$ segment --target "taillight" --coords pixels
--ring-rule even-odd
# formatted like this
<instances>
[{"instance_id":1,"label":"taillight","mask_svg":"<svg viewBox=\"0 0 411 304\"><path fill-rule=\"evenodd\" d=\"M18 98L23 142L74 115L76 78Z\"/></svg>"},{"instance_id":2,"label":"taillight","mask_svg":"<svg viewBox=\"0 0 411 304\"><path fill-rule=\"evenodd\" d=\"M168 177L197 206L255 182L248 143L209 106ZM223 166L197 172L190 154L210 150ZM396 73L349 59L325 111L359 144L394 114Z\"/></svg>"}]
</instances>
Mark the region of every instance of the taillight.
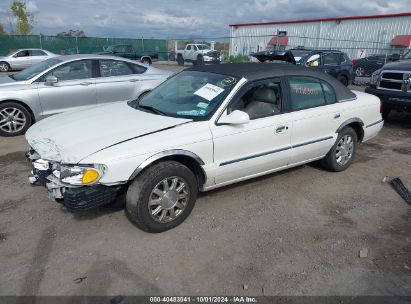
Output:
<instances>
[{"instance_id":1,"label":"taillight","mask_svg":"<svg viewBox=\"0 0 411 304\"><path fill-rule=\"evenodd\" d=\"M353 60L351 61L353 65L356 65L356 60Z\"/></svg>"}]
</instances>

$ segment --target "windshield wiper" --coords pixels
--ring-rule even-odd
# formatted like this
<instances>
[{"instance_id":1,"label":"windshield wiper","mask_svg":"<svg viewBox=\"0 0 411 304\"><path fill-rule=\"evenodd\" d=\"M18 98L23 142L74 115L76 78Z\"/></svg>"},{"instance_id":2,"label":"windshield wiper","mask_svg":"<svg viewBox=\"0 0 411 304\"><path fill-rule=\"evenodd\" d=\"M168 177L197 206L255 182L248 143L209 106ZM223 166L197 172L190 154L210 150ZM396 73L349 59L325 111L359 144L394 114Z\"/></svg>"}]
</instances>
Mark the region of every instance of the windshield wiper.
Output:
<instances>
[{"instance_id":1,"label":"windshield wiper","mask_svg":"<svg viewBox=\"0 0 411 304\"><path fill-rule=\"evenodd\" d=\"M146 109L156 114L163 115L163 116L167 116L167 114L166 113L161 111L154 107L145 105L138 104L138 107L144 109Z\"/></svg>"}]
</instances>

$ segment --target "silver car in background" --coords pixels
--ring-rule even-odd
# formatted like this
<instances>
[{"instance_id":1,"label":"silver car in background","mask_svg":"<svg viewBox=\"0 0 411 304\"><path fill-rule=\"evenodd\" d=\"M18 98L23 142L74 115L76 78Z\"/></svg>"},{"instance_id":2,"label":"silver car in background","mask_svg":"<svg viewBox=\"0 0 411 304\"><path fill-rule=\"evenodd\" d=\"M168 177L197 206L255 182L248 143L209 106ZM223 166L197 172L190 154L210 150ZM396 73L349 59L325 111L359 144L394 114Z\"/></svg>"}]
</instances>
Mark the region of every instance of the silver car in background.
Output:
<instances>
[{"instance_id":1,"label":"silver car in background","mask_svg":"<svg viewBox=\"0 0 411 304\"><path fill-rule=\"evenodd\" d=\"M117 57L100 55L68 55L49 59L13 75L0 77L0 136L14 136L23 134L33 123L51 115L106 103L134 100L151 90L169 77L173 73L159 69L129 60ZM117 120L121 123L121 117L112 117Z\"/></svg>"},{"instance_id":2,"label":"silver car in background","mask_svg":"<svg viewBox=\"0 0 411 304\"><path fill-rule=\"evenodd\" d=\"M53 57L60 56L46 50L40 49L20 49L15 51L14 51L5 56L0 56L0 72L7 72L13 70L22 70L43 61Z\"/></svg>"}]
</instances>

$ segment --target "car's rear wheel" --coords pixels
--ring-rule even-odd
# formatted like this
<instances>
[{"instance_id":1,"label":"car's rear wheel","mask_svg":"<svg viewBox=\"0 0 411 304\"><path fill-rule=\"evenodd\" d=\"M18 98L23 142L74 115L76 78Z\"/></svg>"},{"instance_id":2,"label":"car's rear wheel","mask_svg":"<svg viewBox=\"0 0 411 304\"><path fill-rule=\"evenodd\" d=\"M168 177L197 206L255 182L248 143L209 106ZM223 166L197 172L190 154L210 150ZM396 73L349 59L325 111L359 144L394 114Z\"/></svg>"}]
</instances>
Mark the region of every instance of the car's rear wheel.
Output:
<instances>
[{"instance_id":1,"label":"car's rear wheel","mask_svg":"<svg viewBox=\"0 0 411 304\"><path fill-rule=\"evenodd\" d=\"M339 75L337 79L345 86L348 86L349 85L349 81L347 77L343 75Z\"/></svg>"},{"instance_id":2,"label":"car's rear wheel","mask_svg":"<svg viewBox=\"0 0 411 304\"><path fill-rule=\"evenodd\" d=\"M11 70L9 69L11 69L9 64L8 63L3 61L4 62L0 62L0 72L7 72Z\"/></svg>"},{"instance_id":3,"label":"car's rear wheel","mask_svg":"<svg viewBox=\"0 0 411 304\"><path fill-rule=\"evenodd\" d=\"M147 65L151 65L151 60L148 58L144 58L140 61L144 64Z\"/></svg>"},{"instance_id":4,"label":"car's rear wheel","mask_svg":"<svg viewBox=\"0 0 411 304\"><path fill-rule=\"evenodd\" d=\"M179 225L186 219L193 209L196 199L198 191L197 181L195 176L191 170L182 164L174 161L164 161L153 165L136 178L129 187L126 198L126 210L129 217L136 225L139 228L147 232L154 233L162 232L173 228Z\"/></svg>"},{"instance_id":5,"label":"car's rear wheel","mask_svg":"<svg viewBox=\"0 0 411 304\"><path fill-rule=\"evenodd\" d=\"M330 171L337 172L343 171L349 167L353 161L354 161L358 144L358 138L355 130L350 127L346 127L341 130L334 145L327 154L324 159L320 160L323 167Z\"/></svg>"},{"instance_id":6,"label":"car's rear wheel","mask_svg":"<svg viewBox=\"0 0 411 304\"><path fill-rule=\"evenodd\" d=\"M360 67L356 67L354 73L355 71L356 76L361 77L365 75L365 71L364 68L359 66Z\"/></svg>"},{"instance_id":7,"label":"car's rear wheel","mask_svg":"<svg viewBox=\"0 0 411 304\"><path fill-rule=\"evenodd\" d=\"M177 57L177 61L178 65L183 66L184 64L184 60L181 54L180 53Z\"/></svg>"},{"instance_id":8,"label":"car's rear wheel","mask_svg":"<svg viewBox=\"0 0 411 304\"><path fill-rule=\"evenodd\" d=\"M8 102L0 104L0 136L9 137L25 134L26 130L30 127L32 121L31 116L28 110L23 106L17 103L13 102Z\"/></svg>"}]
</instances>

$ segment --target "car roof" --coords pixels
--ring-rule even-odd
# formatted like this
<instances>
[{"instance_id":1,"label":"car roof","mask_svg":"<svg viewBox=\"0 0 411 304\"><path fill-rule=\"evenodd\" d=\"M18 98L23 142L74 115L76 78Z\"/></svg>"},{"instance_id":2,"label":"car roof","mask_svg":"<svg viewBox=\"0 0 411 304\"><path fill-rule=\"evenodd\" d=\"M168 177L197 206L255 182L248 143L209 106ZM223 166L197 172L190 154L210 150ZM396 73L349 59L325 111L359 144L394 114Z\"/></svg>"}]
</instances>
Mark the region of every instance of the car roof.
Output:
<instances>
[{"instance_id":1,"label":"car roof","mask_svg":"<svg viewBox=\"0 0 411 304\"><path fill-rule=\"evenodd\" d=\"M313 68L309 68L296 65L290 65L271 63L233 63L229 64L206 65L196 66L186 69L185 71L198 71L219 74L241 78L245 78L250 81L260 80L270 78L285 76L303 76L318 78L332 85L337 95L337 100L341 101L356 98L356 95L343 85L336 79L329 75L321 71L319 71Z\"/></svg>"},{"instance_id":2,"label":"car roof","mask_svg":"<svg viewBox=\"0 0 411 304\"><path fill-rule=\"evenodd\" d=\"M126 59L126 58L115 56L108 55L90 54L75 54L71 55L63 55L56 57L58 59L62 61L67 61L79 59L112 59L116 60L127 61L133 63L138 63L138 62Z\"/></svg>"}]
</instances>

